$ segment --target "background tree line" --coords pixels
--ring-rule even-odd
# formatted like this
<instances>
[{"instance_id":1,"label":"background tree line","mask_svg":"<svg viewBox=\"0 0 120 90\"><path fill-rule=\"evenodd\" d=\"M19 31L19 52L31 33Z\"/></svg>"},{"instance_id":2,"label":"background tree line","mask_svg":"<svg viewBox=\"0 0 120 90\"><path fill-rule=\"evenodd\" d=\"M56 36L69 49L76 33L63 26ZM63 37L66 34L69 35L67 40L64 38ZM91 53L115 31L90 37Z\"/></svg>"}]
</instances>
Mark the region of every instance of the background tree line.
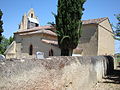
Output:
<instances>
[{"instance_id":1,"label":"background tree line","mask_svg":"<svg viewBox=\"0 0 120 90\"><path fill-rule=\"evenodd\" d=\"M4 54L5 51L8 47L13 41L13 37L12 36L8 38L7 38L4 36L2 36L2 38L0 46L0 54Z\"/></svg>"},{"instance_id":2,"label":"background tree line","mask_svg":"<svg viewBox=\"0 0 120 90\"><path fill-rule=\"evenodd\" d=\"M116 40L120 40L120 14L116 14L115 16L118 21L118 23L114 26L113 26L115 29L114 33L115 37Z\"/></svg>"},{"instance_id":3,"label":"background tree line","mask_svg":"<svg viewBox=\"0 0 120 90\"><path fill-rule=\"evenodd\" d=\"M4 30L3 29L3 23L2 18L3 14L0 8L0 54L4 54L4 53L7 48L13 41L13 37L12 36L8 38L7 38L4 36L2 34Z\"/></svg>"}]
</instances>

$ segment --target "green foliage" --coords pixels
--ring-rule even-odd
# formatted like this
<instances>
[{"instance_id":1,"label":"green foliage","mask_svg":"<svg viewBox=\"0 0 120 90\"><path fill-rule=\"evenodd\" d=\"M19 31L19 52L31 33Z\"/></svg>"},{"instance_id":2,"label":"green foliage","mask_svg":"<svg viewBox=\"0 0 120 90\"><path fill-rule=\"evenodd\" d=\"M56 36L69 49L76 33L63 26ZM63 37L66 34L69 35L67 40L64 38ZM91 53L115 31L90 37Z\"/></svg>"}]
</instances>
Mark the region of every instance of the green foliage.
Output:
<instances>
[{"instance_id":1,"label":"green foliage","mask_svg":"<svg viewBox=\"0 0 120 90\"><path fill-rule=\"evenodd\" d=\"M116 62L119 63L120 63L120 54L118 54L115 58Z\"/></svg>"},{"instance_id":2,"label":"green foliage","mask_svg":"<svg viewBox=\"0 0 120 90\"><path fill-rule=\"evenodd\" d=\"M0 8L0 43L2 39L2 34L3 30L2 25L3 25L3 21L1 20L2 18L3 13L2 12Z\"/></svg>"},{"instance_id":3,"label":"green foliage","mask_svg":"<svg viewBox=\"0 0 120 90\"><path fill-rule=\"evenodd\" d=\"M116 41L117 40L120 40L120 14L116 14L118 15L115 15L117 20L118 20L118 22L115 27L116 31L114 32L115 36Z\"/></svg>"},{"instance_id":4,"label":"green foliage","mask_svg":"<svg viewBox=\"0 0 120 90\"><path fill-rule=\"evenodd\" d=\"M46 24L49 24L54 27L55 27L55 23L53 22L49 22Z\"/></svg>"},{"instance_id":5,"label":"green foliage","mask_svg":"<svg viewBox=\"0 0 120 90\"><path fill-rule=\"evenodd\" d=\"M14 37L10 36L8 40L9 42L10 45L14 40Z\"/></svg>"},{"instance_id":6,"label":"green foliage","mask_svg":"<svg viewBox=\"0 0 120 90\"><path fill-rule=\"evenodd\" d=\"M4 53L7 48L13 41L13 37L11 37L8 39L3 36L2 35L2 40L0 46L0 54L4 54Z\"/></svg>"},{"instance_id":7,"label":"green foliage","mask_svg":"<svg viewBox=\"0 0 120 90\"><path fill-rule=\"evenodd\" d=\"M79 42L79 38L81 37L81 30L82 24L81 19L83 14L82 11L84 10L83 5L85 1L86 0L58 0L58 8L57 15L54 15L56 20L56 27L57 31L56 31L58 38L58 43L60 48L63 49L65 49L60 51L69 50L67 51L75 49L77 46Z\"/></svg>"}]
</instances>

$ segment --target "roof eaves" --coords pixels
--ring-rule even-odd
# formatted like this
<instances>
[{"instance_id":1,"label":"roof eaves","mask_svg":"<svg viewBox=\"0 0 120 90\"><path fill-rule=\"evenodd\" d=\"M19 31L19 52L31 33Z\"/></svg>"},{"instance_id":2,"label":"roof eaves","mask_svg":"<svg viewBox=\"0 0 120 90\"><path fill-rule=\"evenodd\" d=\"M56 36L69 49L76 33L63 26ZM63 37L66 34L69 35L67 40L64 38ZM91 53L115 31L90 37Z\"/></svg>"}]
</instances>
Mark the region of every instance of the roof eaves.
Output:
<instances>
[{"instance_id":1,"label":"roof eaves","mask_svg":"<svg viewBox=\"0 0 120 90\"><path fill-rule=\"evenodd\" d=\"M109 18L107 17L103 17L105 18L101 21L97 23L99 24L106 20L107 19Z\"/></svg>"},{"instance_id":2,"label":"roof eaves","mask_svg":"<svg viewBox=\"0 0 120 90\"><path fill-rule=\"evenodd\" d=\"M90 25L91 24L98 25L98 23L88 23L86 24L81 24L84 25Z\"/></svg>"}]
</instances>

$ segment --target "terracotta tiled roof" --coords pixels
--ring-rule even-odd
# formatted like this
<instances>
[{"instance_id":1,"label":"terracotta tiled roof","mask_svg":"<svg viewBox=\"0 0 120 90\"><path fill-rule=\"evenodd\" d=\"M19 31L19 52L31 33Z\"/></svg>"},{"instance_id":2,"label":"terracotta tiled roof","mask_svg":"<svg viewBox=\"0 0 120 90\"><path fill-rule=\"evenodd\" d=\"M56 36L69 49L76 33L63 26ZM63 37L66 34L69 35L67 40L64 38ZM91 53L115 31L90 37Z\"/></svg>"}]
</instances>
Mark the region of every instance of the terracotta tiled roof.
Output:
<instances>
[{"instance_id":1,"label":"terracotta tiled roof","mask_svg":"<svg viewBox=\"0 0 120 90\"><path fill-rule=\"evenodd\" d=\"M42 29L42 30L35 31L31 32L22 33L18 34L23 36L26 35L39 34L49 34L47 35L57 36L56 33L53 32L49 30Z\"/></svg>"},{"instance_id":2,"label":"terracotta tiled roof","mask_svg":"<svg viewBox=\"0 0 120 90\"><path fill-rule=\"evenodd\" d=\"M26 35L39 33L43 33L51 35L53 35L58 36L53 32L49 30L55 30L55 28L54 27L50 25L45 25L47 26L43 26L35 27L30 29L22 30L17 31L19 32L14 32L19 34L22 35ZM105 17L105 18L101 18L95 19L84 20L82 21L83 25L88 24L97 24L109 18Z\"/></svg>"},{"instance_id":3,"label":"terracotta tiled roof","mask_svg":"<svg viewBox=\"0 0 120 90\"><path fill-rule=\"evenodd\" d=\"M83 50L82 48L77 48L79 47L76 48L72 51L76 54L82 54Z\"/></svg>"},{"instance_id":4,"label":"terracotta tiled roof","mask_svg":"<svg viewBox=\"0 0 120 90\"><path fill-rule=\"evenodd\" d=\"M43 26L35 27L30 29L20 30L14 33L22 33L29 32L36 31L44 29L48 30L46 29L50 30L48 29L54 29L54 27L49 25L45 25L47 26Z\"/></svg>"},{"instance_id":5,"label":"terracotta tiled roof","mask_svg":"<svg viewBox=\"0 0 120 90\"><path fill-rule=\"evenodd\" d=\"M58 46L58 41L48 40L46 39L42 39L42 42L53 45Z\"/></svg>"},{"instance_id":6,"label":"terracotta tiled roof","mask_svg":"<svg viewBox=\"0 0 120 90\"><path fill-rule=\"evenodd\" d=\"M83 25L88 24L98 24L103 21L109 18L105 17L104 18L92 19L87 20L83 20L82 23Z\"/></svg>"}]
</instances>

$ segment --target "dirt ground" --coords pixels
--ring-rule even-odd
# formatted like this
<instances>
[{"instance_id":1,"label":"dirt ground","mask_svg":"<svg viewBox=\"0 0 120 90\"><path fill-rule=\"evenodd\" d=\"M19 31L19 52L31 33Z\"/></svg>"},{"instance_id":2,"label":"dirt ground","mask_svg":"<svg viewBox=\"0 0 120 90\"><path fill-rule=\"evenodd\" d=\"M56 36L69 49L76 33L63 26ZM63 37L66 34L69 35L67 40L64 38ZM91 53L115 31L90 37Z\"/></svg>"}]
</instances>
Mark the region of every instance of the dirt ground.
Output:
<instances>
[{"instance_id":1,"label":"dirt ground","mask_svg":"<svg viewBox=\"0 0 120 90\"><path fill-rule=\"evenodd\" d=\"M91 90L120 90L120 67L119 67L115 70L114 71L111 75L110 75L103 79L103 81L98 83L94 86L93 87Z\"/></svg>"}]
</instances>

